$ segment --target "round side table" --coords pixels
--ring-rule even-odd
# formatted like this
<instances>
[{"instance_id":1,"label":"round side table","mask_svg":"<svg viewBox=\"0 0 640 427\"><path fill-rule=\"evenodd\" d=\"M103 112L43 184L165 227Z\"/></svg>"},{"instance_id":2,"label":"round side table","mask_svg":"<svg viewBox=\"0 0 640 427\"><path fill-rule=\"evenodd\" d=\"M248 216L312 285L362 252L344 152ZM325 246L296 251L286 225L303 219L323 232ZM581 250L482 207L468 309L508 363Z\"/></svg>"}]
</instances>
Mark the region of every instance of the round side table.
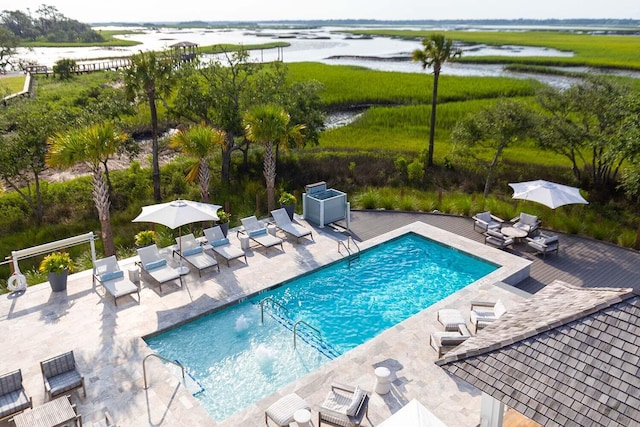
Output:
<instances>
[{"instance_id":1,"label":"round side table","mask_svg":"<svg viewBox=\"0 0 640 427\"><path fill-rule=\"evenodd\" d=\"M374 372L376 377L375 392L379 394L385 394L389 393L390 389L391 381L391 373L389 369L385 367L377 367Z\"/></svg>"},{"instance_id":2,"label":"round side table","mask_svg":"<svg viewBox=\"0 0 640 427\"><path fill-rule=\"evenodd\" d=\"M299 427L312 427L311 418L311 413L309 410L305 409L299 409L294 412L294 417L293 415L294 420L298 426Z\"/></svg>"}]
</instances>

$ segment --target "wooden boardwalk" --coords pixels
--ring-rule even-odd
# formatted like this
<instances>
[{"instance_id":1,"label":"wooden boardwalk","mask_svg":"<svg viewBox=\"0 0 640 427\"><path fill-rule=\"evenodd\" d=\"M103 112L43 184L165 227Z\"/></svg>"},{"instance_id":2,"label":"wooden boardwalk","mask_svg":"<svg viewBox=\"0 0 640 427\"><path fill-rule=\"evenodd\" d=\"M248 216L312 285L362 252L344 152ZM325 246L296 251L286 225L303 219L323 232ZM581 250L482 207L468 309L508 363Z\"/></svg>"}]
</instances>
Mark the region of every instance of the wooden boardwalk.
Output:
<instances>
[{"instance_id":1,"label":"wooden boardwalk","mask_svg":"<svg viewBox=\"0 0 640 427\"><path fill-rule=\"evenodd\" d=\"M619 287L640 289L640 252L588 238L552 232L560 236L560 249L558 255L554 254L548 255L545 260L541 256L527 251L526 243L518 243L510 252L533 261L530 277L519 284L517 288L530 293L535 293L554 280L558 279L574 285L588 287ZM354 239L363 241L418 220L479 242L484 242L484 236L473 229L473 220L467 217L438 214L411 212L377 211L352 211L350 229Z\"/></svg>"}]
</instances>

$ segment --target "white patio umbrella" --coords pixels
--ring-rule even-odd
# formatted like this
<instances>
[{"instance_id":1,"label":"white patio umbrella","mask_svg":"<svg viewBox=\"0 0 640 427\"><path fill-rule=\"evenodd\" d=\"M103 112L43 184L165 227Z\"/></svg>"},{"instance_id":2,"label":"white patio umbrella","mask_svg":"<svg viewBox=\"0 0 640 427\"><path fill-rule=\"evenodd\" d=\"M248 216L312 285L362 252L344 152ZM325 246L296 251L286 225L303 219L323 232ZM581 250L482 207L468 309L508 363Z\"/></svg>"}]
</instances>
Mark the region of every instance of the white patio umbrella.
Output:
<instances>
[{"instance_id":1,"label":"white patio umbrella","mask_svg":"<svg viewBox=\"0 0 640 427\"><path fill-rule=\"evenodd\" d=\"M217 211L221 206L179 199L171 202L145 206L142 209L142 213L137 216L132 222L151 222L161 224L173 229L188 224L201 221L218 221ZM182 259L181 257L179 270L180 274L187 274L190 269L182 266ZM180 243L179 250L181 256L182 254L181 239L179 239ZM181 229L179 235L181 236Z\"/></svg>"},{"instance_id":2,"label":"white patio umbrella","mask_svg":"<svg viewBox=\"0 0 640 427\"><path fill-rule=\"evenodd\" d=\"M543 180L537 180L528 182L512 183L507 184L512 187L514 191L513 198L516 199L528 200L543 204L553 209L568 204L588 204L588 201L583 198L580 193L578 188L568 186Z\"/></svg>"},{"instance_id":3,"label":"white patio umbrella","mask_svg":"<svg viewBox=\"0 0 640 427\"><path fill-rule=\"evenodd\" d=\"M379 427L445 427L445 424L418 401L415 399L412 400L395 413L380 424Z\"/></svg>"}]
</instances>

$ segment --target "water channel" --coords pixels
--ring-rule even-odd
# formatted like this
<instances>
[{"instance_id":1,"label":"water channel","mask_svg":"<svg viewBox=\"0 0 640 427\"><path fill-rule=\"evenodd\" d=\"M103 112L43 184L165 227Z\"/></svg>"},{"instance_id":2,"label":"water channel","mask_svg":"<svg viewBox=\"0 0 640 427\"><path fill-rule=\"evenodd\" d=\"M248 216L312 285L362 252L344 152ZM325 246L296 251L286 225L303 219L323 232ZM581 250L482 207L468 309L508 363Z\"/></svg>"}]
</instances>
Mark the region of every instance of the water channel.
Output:
<instances>
[{"instance_id":1,"label":"water channel","mask_svg":"<svg viewBox=\"0 0 640 427\"><path fill-rule=\"evenodd\" d=\"M355 65L382 71L407 72L430 72L411 60L411 52L420 47L419 39L411 40L386 37L355 37L345 31L346 27L321 27L310 29L265 28L261 29L180 29L170 28L148 29L140 27L126 28L140 32L118 36L123 39L136 41L142 44L129 47L38 48L28 49L21 48L18 52L22 60L51 67L59 59L67 58L79 61L103 58L129 56L140 51L165 49L176 42L187 41L203 46L219 44L260 44L277 41L288 42L289 46L282 49L255 50L250 53L254 61L282 60L286 62L300 62L307 61L338 65ZM576 81L570 77L508 72L501 64L478 64L446 63L442 70L444 74L460 76L504 76L516 78L534 78L556 87L566 87ZM463 45L463 57L490 55L570 57L573 53L543 47ZM122 27L98 27L97 29L122 29Z\"/></svg>"}]
</instances>

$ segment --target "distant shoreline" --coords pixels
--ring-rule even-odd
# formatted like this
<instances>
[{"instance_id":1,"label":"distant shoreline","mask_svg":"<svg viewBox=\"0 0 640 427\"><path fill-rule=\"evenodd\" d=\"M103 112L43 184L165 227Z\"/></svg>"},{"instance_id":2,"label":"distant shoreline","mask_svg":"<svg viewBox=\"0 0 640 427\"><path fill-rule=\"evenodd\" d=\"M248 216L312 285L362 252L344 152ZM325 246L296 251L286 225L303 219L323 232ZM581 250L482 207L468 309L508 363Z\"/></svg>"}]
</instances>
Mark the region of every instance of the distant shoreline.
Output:
<instances>
[{"instance_id":1,"label":"distant shoreline","mask_svg":"<svg viewBox=\"0 0 640 427\"><path fill-rule=\"evenodd\" d=\"M541 26L564 27L562 26L579 27L630 28L640 29L640 20L634 19L619 19L613 18L591 19L503 19L489 20L485 19L477 20L381 20L359 19L323 20L283 20L249 21L138 21L126 22L122 21L110 22L91 22L91 26L176 26L180 27L223 26L243 27L245 26L278 25L331 26L354 26L373 25L414 26L419 25L430 26Z\"/></svg>"}]
</instances>

